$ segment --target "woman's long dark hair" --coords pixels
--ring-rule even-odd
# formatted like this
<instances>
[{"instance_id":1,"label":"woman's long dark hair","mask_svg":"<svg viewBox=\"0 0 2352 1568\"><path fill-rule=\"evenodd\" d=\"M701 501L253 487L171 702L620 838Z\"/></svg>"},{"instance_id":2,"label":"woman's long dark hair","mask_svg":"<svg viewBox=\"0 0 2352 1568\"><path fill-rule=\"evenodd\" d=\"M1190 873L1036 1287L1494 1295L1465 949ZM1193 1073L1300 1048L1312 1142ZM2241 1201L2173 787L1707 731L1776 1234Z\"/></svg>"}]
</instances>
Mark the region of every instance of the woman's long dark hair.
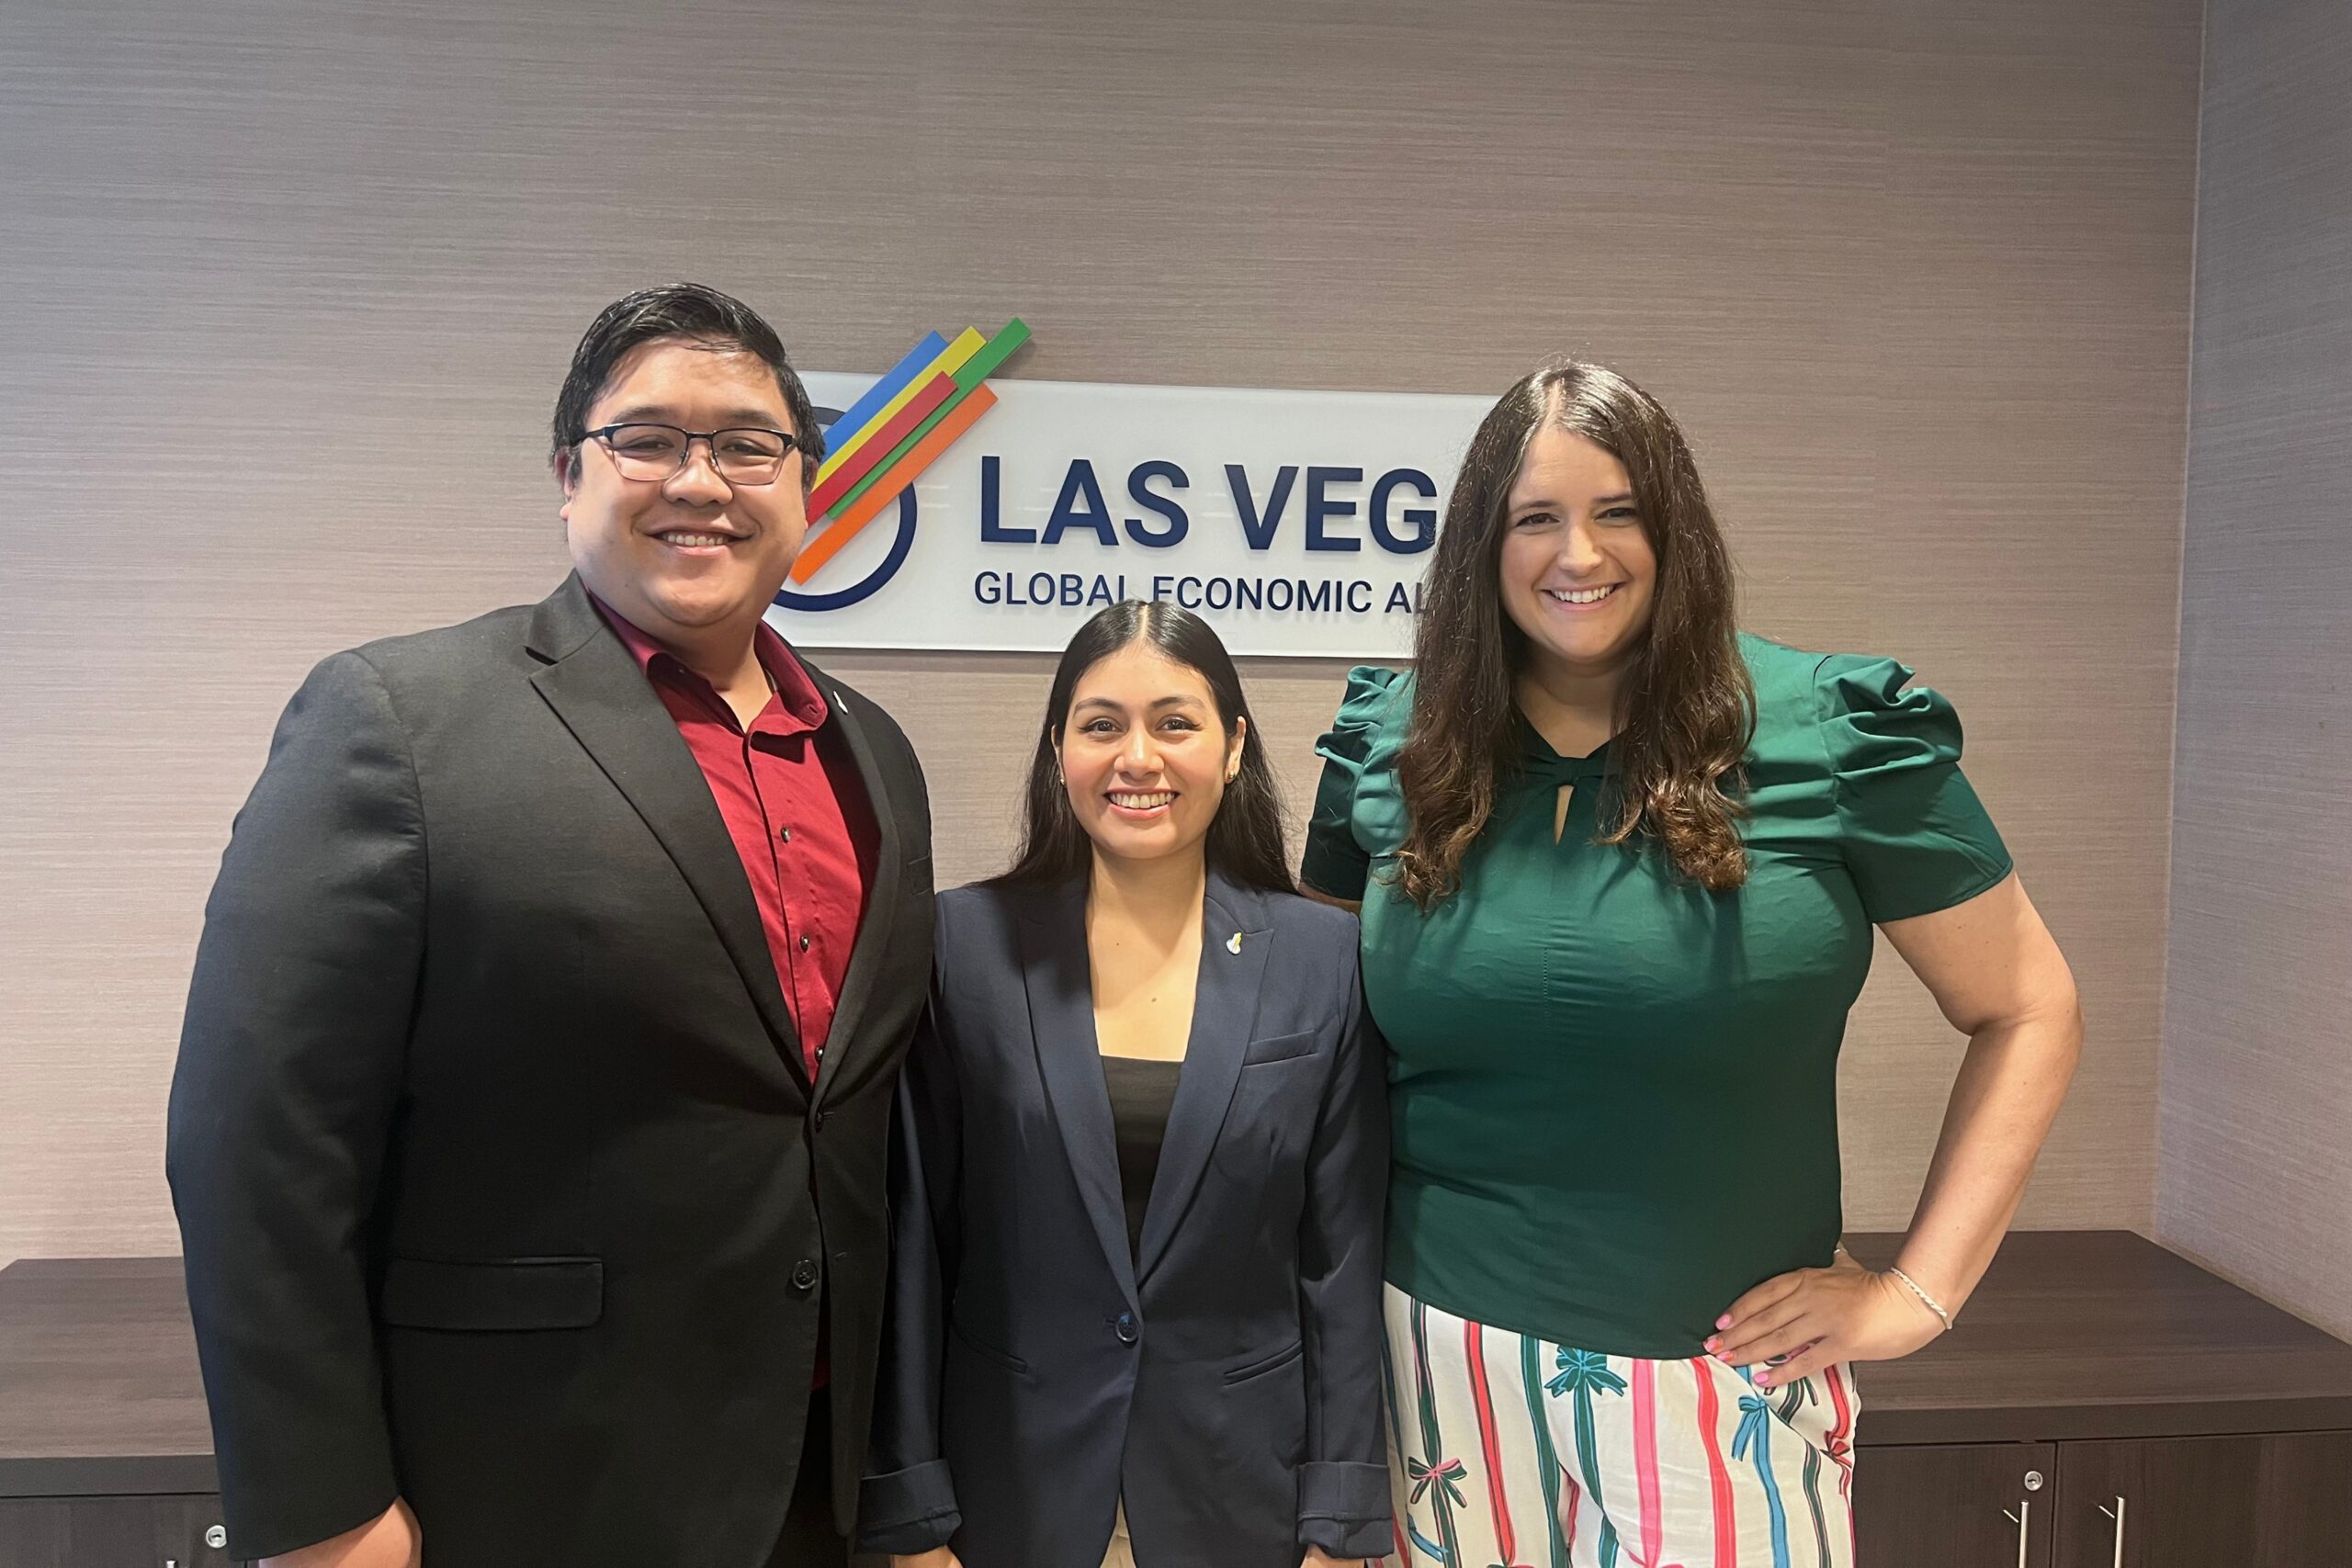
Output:
<instances>
[{"instance_id":1,"label":"woman's long dark hair","mask_svg":"<svg viewBox=\"0 0 2352 1568\"><path fill-rule=\"evenodd\" d=\"M1511 489L1535 432L1556 427L1591 440L1623 464L1658 570L1652 617L1621 684L1612 755L1618 773L1614 818L1605 822L1599 841L1621 844L1638 831L1657 838L1680 874L1712 891L1742 886L1748 866L1737 829L1736 776L1755 726L1753 686L1736 645L1732 564L1686 440L1670 414L1633 383L1599 366L1559 359L1525 377L1504 394L1476 433L1452 493L1427 582L1417 634L1415 701L1397 767L1409 824L1398 858L1397 886L1425 911L1459 888L1463 859L1493 815L1499 788L1519 768L1521 741L1514 686L1527 641L1500 604L1497 571Z\"/></svg>"},{"instance_id":2,"label":"woman's long dark hair","mask_svg":"<svg viewBox=\"0 0 2352 1568\"><path fill-rule=\"evenodd\" d=\"M1125 601L1104 608L1088 620L1069 641L1057 666L1024 792L1024 823L1021 848L1011 868L991 882L1012 885L1059 884L1080 876L1091 867L1092 844L1073 811L1057 767L1057 747L1064 732L1076 684L1101 660L1138 643L1202 676L1208 686L1225 735L1230 739L1238 724L1246 723L1238 773L1228 784L1204 840L1207 865L1241 886L1280 892L1295 891L1285 852L1281 796L1259 727L1251 717L1238 673L1224 645L1204 619L1170 603Z\"/></svg>"}]
</instances>

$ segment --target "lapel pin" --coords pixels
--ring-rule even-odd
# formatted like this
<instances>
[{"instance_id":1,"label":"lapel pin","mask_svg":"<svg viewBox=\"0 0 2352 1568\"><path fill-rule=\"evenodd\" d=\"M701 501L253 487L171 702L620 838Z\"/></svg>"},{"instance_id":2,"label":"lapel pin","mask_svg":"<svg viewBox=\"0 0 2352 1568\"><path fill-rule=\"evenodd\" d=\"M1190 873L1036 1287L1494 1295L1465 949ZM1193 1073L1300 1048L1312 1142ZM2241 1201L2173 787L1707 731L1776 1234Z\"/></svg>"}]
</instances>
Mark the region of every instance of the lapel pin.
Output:
<instances>
[{"instance_id":1,"label":"lapel pin","mask_svg":"<svg viewBox=\"0 0 2352 1568\"><path fill-rule=\"evenodd\" d=\"M1241 951L1243 932L1236 931L1226 944L1228 952L1238 955Z\"/></svg>"}]
</instances>

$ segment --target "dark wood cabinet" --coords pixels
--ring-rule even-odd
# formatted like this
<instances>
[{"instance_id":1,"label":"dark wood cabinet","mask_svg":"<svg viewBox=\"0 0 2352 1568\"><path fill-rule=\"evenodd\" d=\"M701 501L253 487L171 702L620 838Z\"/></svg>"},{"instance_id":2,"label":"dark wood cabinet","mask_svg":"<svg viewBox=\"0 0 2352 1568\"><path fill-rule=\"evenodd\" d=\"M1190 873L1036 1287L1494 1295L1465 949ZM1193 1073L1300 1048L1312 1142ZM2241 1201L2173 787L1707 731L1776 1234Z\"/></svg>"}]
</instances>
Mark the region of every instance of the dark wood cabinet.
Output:
<instances>
[{"instance_id":1,"label":"dark wood cabinet","mask_svg":"<svg viewBox=\"0 0 2352 1568\"><path fill-rule=\"evenodd\" d=\"M1869 1449L1858 1458L1854 1486L1859 1568L1925 1568L1944 1564L1984 1565L1988 1568L2052 1568L2050 1514L2057 1452L2052 1444L1920 1445Z\"/></svg>"},{"instance_id":2,"label":"dark wood cabinet","mask_svg":"<svg viewBox=\"0 0 2352 1568\"><path fill-rule=\"evenodd\" d=\"M1859 1457L1855 1483L1859 1568L2352 1568L2352 1430L2204 1438L1869 1447Z\"/></svg>"},{"instance_id":3,"label":"dark wood cabinet","mask_svg":"<svg viewBox=\"0 0 2352 1568\"><path fill-rule=\"evenodd\" d=\"M2352 1563L2352 1431L2074 1443L2059 1445L2053 1568L2185 1568L2228 1564L2233 1568L2326 1568Z\"/></svg>"},{"instance_id":4,"label":"dark wood cabinet","mask_svg":"<svg viewBox=\"0 0 2352 1568\"><path fill-rule=\"evenodd\" d=\"M1860 1367L1861 1413L1854 1483L1860 1568L2116 1568L2118 1511L2127 1568L2352 1568L2352 1348L2137 1237L2115 1233L2025 1233L2011 1237L1952 1333L1907 1360ZM1849 1244L1865 1262L1885 1263L1897 1238L1860 1236Z\"/></svg>"},{"instance_id":5,"label":"dark wood cabinet","mask_svg":"<svg viewBox=\"0 0 2352 1568\"><path fill-rule=\"evenodd\" d=\"M2114 1568L2119 1510L2127 1568L2352 1568L2352 1348L2138 1237L2120 1233L2024 1233L2010 1238L1952 1334L1905 1360L1862 1367L1854 1490L1860 1568ZM236 1548L205 1544L219 1524L218 1483L177 1259L26 1259L0 1270L0 1568L226 1568ZM1852 1236L1849 1245L1867 1262L1893 1257L1894 1237Z\"/></svg>"},{"instance_id":6,"label":"dark wood cabinet","mask_svg":"<svg viewBox=\"0 0 2352 1568\"><path fill-rule=\"evenodd\" d=\"M206 1412L176 1259L93 1258L21 1261L0 1270L0 1568L229 1568L234 1546L225 1539Z\"/></svg>"},{"instance_id":7,"label":"dark wood cabinet","mask_svg":"<svg viewBox=\"0 0 2352 1568\"><path fill-rule=\"evenodd\" d=\"M11 1568L228 1568L232 1560L227 1548L217 1495L182 1495L52 1497L41 1498L0 1497L0 1563Z\"/></svg>"}]
</instances>

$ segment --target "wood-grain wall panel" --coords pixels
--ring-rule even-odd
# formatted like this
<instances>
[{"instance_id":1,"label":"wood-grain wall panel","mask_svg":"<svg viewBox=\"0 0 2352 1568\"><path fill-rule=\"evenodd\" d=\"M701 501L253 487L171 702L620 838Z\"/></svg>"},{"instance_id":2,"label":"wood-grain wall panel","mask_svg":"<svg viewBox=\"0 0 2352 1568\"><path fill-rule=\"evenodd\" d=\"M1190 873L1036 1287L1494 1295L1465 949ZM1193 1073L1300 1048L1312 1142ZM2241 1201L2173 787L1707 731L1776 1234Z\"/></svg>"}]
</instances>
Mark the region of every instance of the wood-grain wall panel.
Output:
<instances>
[{"instance_id":1,"label":"wood-grain wall panel","mask_svg":"<svg viewBox=\"0 0 2352 1568\"><path fill-rule=\"evenodd\" d=\"M2157 1233L2164 1241L2340 1336L2352 1337L2352 844L2343 826L2352 772L2352 13L2332 0L2214 1L2208 13L2175 819Z\"/></svg>"},{"instance_id":2,"label":"wood-grain wall panel","mask_svg":"<svg viewBox=\"0 0 2352 1568\"><path fill-rule=\"evenodd\" d=\"M0 665L10 687L0 733L0 1256L168 1249L160 1123L186 971L217 852L280 705L309 663L337 647L537 596L561 571L543 426L571 343L599 304L649 279L696 276L752 299L811 367L881 367L923 327L1026 316L1038 336L1015 373L1066 378L1495 392L1543 354L1575 349L1620 364L1685 416L1734 535L1754 627L1806 645L1901 653L1952 694L1969 720L1972 766L2076 964L2094 1022L2086 1072L2025 1213L2029 1224L2143 1224L2151 1202L2199 0L1929 6L1905 0L1478 0L1462 6L1013 3L570 5L34 0L12 8L0 64L0 336L10 375L0 399ZM946 880L998 863L1043 659L856 655L832 660L902 713L933 773ZM1855 1221L1900 1224L1914 1196L1958 1047L1914 987L1882 974L1856 1017L1845 1085ZM1296 806L1343 666L1316 662L1250 667Z\"/></svg>"}]
</instances>

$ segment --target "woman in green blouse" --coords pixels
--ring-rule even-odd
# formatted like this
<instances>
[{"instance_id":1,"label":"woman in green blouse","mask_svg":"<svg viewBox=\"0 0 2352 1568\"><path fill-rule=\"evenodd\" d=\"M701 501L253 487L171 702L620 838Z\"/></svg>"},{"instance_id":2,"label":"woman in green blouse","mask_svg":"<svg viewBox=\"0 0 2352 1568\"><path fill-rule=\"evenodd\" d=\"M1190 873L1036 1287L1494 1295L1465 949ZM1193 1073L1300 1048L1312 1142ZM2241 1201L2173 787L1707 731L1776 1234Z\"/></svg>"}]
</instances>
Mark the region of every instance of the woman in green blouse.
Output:
<instances>
[{"instance_id":1,"label":"woman in green blouse","mask_svg":"<svg viewBox=\"0 0 2352 1568\"><path fill-rule=\"evenodd\" d=\"M1399 1549L1408 1563L1731 1567L1851 1562L1852 1362L1905 1356L1951 1326L1998 1246L2073 1070L2081 1033L2073 979L1959 763L1962 728L1951 705L1892 660L1804 653L1736 632L1727 554L1681 432L1653 399L1603 368L1561 362L1517 383L1484 421L1464 459L1429 574L1414 674L1358 669L1332 729L1302 874L1310 888L1361 908L1366 996L1391 1048L1394 1145L1387 1264ZM1921 1200L1894 1268L1868 1271L1842 1252L1835 1061L1877 926L1970 1040Z\"/></svg>"}]
</instances>

